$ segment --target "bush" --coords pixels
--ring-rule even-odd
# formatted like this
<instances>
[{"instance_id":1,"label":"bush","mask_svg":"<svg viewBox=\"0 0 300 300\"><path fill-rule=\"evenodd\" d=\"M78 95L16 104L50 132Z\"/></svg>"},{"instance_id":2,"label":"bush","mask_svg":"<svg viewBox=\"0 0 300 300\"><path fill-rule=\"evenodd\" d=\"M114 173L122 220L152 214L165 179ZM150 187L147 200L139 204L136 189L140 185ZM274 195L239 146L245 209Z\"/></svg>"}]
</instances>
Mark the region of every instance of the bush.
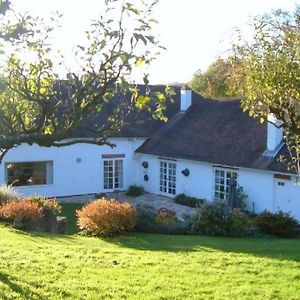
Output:
<instances>
[{"instance_id":1,"label":"bush","mask_svg":"<svg viewBox=\"0 0 300 300\"><path fill-rule=\"evenodd\" d=\"M158 224L168 225L175 224L177 220L176 216L176 212L173 211L166 208L161 208L156 212L155 217L155 222Z\"/></svg>"},{"instance_id":2,"label":"bush","mask_svg":"<svg viewBox=\"0 0 300 300\"><path fill-rule=\"evenodd\" d=\"M13 224L13 226L17 228L30 229L40 221L43 216L43 210L38 204L26 199L20 200L13 200L3 205L0 209L0 218Z\"/></svg>"},{"instance_id":3,"label":"bush","mask_svg":"<svg viewBox=\"0 0 300 300\"><path fill-rule=\"evenodd\" d=\"M143 187L135 186L136 185L131 185L128 189L126 193L127 197L128 196L136 197L142 195L144 191Z\"/></svg>"},{"instance_id":4,"label":"bush","mask_svg":"<svg viewBox=\"0 0 300 300\"><path fill-rule=\"evenodd\" d=\"M277 213L272 213L268 211L263 211L262 213L258 215L255 219L255 224L257 227L261 232L281 237L294 237L296 233L295 232L295 227L298 223L298 221L292 217L289 213L285 213L281 211L275 212Z\"/></svg>"},{"instance_id":5,"label":"bush","mask_svg":"<svg viewBox=\"0 0 300 300\"><path fill-rule=\"evenodd\" d=\"M0 185L0 206L4 205L6 203L11 200L16 199L20 196L18 194L11 185L7 185L3 184L4 185Z\"/></svg>"},{"instance_id":6,"label":"bush","mask_svg":"<svg viewBox=\"0 0 300 300\"><path fill-rule=\"evenodd\" d=\"M199 199L195 197L191 197L186 195L183 193L179 194L175 197L175 203L191 207L193 208L198 207L204 204L205 202L205 200L203 199Z\"/></svg>"},{"instance_id":7,"label":"bush","mask_svg":"<svg viewBox=\"0 0 300 300\"><path fill-rule=\"evenodd\" d=\"M238 237L246 235L251 231L252 227L252 223L248 215L240 209L235 209L229 212L229 220L228 225L227 232L226 232L228 236L236 236Z\"/></svg>"},{"instance_id":8,"label":"bush","mask_svg":"<svg viewBox=\"0 0 300 300\"><path fill-rule=\"evenodd\" d=\"M29 196L25 198L23 198L36 204L43 209L44 216L45 215L50 215L57 216L60 214L62 206L61 208L61 206L55 198L49 199L36 195L32 195L34 196Z\"/></svg>"},{"instance_id":9,"label":"bush","mask_svg":"<svg viewBox=\"0 0 300 300\"><path fill-rule=\"evenodd\" d=\"M137 213L135 208L131 204L127 203L120 203L114 200L108 200L104 198L85 205L82 209L75 211L78 218L77 223L79 227L85 234L97 236L111 236L125 232L130 231L135 225L137 221Z\"/></svg>"},{"instance_id":10,"label":"bush","mask_svg":"<svg viewBox=\"0 0 300 300\"><path fill-rule=\"evenodd\" d=\"M215 201L210 203L206 203L198 209L197 213L192 217L191 222L191 229L193 233L216 236L242 236L247 235L250 231L251 227L251 223L249 217L244 213L239 210L230 210L227 205L224 201Z\"/></svg>"},{"instance_id":11,"label":"bush","mask_svg":"<svg viewBox=\"0 0 300 300\"><path fill-rule=\"evenodd\" d=\"M187 222L180 221L175 217L174 219L174 212L170 211L172 216L170 219L163 216L166 212L164 208L158 210L153 207L154 206L142 204L137 204L137 209L139 217L136 225L134 230L140 232L154 233L165 234L184 234L189 231L189 227ZM169 212L166 214L169 215Z\"/></svg>"}]
</instances>

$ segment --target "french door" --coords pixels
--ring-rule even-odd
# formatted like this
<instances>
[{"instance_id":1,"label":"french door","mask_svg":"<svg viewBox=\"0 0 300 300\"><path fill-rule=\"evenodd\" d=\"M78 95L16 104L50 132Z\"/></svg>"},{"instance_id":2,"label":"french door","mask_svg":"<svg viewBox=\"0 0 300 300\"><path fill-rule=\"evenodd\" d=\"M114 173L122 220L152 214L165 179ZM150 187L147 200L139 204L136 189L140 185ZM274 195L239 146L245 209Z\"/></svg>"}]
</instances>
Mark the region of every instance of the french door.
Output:
<instances>
[{"instance_id":1,"label":"french door","mask_svg":"<svg viewBox=\"0 0 300 300\"><path fill-rule=\"evenodd\" d=\"M117 159L111 159L107 160L103 160L103 173L104 171L103 178L104 182L103 183L103 187L105 190L109 190L122 189L123 187L123 160Z\"/></svg>"},{"instance_id":2,"label":"french door","mask_svg":"<svg viewBox=\"0 0 300 300\"><path fill-rule=\"evenodd\" d=\"M176 195L176 163L174 162L164 161L160 161L160 191L167 194Z\"/></svg>"}]
</instances>

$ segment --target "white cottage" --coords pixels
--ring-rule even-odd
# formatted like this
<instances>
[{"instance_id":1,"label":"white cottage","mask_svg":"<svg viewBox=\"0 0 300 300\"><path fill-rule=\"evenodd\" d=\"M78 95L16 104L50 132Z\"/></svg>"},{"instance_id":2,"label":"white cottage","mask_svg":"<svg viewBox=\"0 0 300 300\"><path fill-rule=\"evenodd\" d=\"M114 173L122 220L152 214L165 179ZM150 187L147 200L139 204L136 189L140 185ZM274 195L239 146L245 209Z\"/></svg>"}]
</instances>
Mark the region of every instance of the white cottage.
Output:
<instances>
[{"instance_id":1,"label":"white cottage","mask_svg":"<svg viewBox=\"0 0 300 300\"><path fill-rule=\"evenodd\" d=\"M236 175L238 182L248 196L247 203L249 209L258 212L266 209L272 211L281 210L290 212L300 221L300 186L296 184L296 176L288 171L277 159L285 150L283 142L282 130L269 123L261 124L242 111L239 100L221 101L203 98L189 90L177 90L174 103L169 103L166 114L170 118L167 123L151 120L140 122L123 130L119 136L109 139L116 147L77 144L60 148L23 145L9 151L0 166L0 181L4 183L16 183L19 193L26 195L35 193L47 196L64 196L88 194L118 190L125 190L131 185L140 185L148 192L173 197L180 193L209 200L226 198L229 178Z\"/></svg>"}]
</instances>

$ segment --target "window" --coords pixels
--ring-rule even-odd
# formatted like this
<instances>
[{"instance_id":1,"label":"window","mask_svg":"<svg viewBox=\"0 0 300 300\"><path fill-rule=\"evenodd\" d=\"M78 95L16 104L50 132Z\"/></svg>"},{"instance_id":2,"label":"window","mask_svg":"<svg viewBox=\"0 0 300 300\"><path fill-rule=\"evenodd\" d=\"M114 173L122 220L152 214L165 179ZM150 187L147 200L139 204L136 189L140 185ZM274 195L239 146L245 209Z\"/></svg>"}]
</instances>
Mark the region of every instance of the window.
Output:
<instances>
[{"instance_id":1,"label":"window","mask_svg":"<svg viewBox=\"0 0 300 300\"><path fill-rule=\"evenodd\" d=\"M104 175L104 189L111 190L115 189L119 189L123 187L123 160L116 159L114 160L105 160L103 161Z\"/></svg>"},{"instance_id":2,"label":"window","mask_svg":"<svg viewBox=\"0 0 300 300\"><path fill-rule=\"evenodd\" d=\"M223 169L216 169L215 172L215 194L214 196L216 200L226 200L228 195L228 192L229 182L231 178L237 178L237 174L235 171Z\"/></svg>"},{"instance_id":3,"label":"window","mask_svg":"<svg viewBox=\"0 0 300 300\"><path fill-rule=\"evenodd\" d=\"M53 184L53 162L48 162L42 161L44 162L30 162L10 163L6 163L6 178L7 184L10 184L14 186L42 185L49 184Z\"/></svg>"},{"instance_id":4,"label":"window","mask_svg":"<svg viewBox=\"0 0 300 300\"><path fill-rule=\"evenodd\" d=\"M160 164L160 191L164 193L169 193L167 194L175 195L176 193L176 163L172 162L165 161L161 161Z\"/></svg>"}]
</instances>

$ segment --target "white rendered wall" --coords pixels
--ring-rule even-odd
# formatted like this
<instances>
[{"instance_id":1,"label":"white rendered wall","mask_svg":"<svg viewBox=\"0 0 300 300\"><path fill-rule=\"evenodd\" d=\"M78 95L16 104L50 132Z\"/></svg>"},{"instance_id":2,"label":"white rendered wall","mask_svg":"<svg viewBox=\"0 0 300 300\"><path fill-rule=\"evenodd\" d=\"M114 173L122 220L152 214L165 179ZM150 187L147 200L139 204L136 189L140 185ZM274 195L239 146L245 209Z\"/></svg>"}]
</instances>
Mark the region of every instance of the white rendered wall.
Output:
<instances>
[{"instance_id":1,"label":"white rendered wall","mask_svg":"<svg viewBox=\"0 0 300 300\"><path fill-rule=\"evenodd\" d=\"M200 198L204 198L209 201L214 200L214 168L212 164L186 160L176 159L177 171L176 194L184 193L190 196L194 196ZM272 172L240 168L237 170L238 176L238 183L243 187L244 191L248 196L246 202L248 209L252 212L254 207L254 212L258 213L264 210L275 211L277 210L274 203L274 180ZM139 161L138 166L140 174L140 180L139 185L144 186L145 190L150 193L171 196L163 193L159 189L159 163L161 159L155 156L140 154L136 154L136 159ZM291 203L294 203L292 210L295 212L299 206L299 214L294 213L300 220L300 186L296 186L294 185L286 185L286 189ZM190 171L190 175L186 177L180 172L187 167ZM142 161L147 161L150 166L146 169L141 166ZM143 177L146 173L149 177L148 182L144 181Z\"/></svg>"},{"instance_id":2,"label":"white rendered wall","mask_svg":"<svg viewBox=\"0 0 300 300\"><path fill-rule=\"evenodd\" d=\"M212 199L213 192L213 188L212 184L213 180L213 169L211 164L206 164L198 162L186 160L178 160L177 158L176 163L176 194L184 193L188 195L193 196L200 198L204 198L209 200ZM140 185L142 185L146 191L150 193L163 195L170 196L169 194L162 193L159 188L160 176L160 159L154 156L142 154L136 154L136 159L140 161L139 165L140 177ZM189 176L185 176L180 172L185 169L188 168L190 172ZM141 162L146 161L149 163L149 167L146 169L141 166ZM146 181L143 180L144 175L148 175L150 180Z\"/></svg>"},{"instance_id":3,"label":"white rendered wall","mask_svg":"<svg viewBox=\"0 0 300 300\"><path fill-rule=\"evenodd\" d=\"M246 202L249 211L253 212L253 202L254 204L254 212L258 213L264 210L274 211L274 195L273 172L266 172L258 170L244 169L239 169L238 174L238 181L239 185L243 187L244 192L248 195Z\"/></svg>"},{"instance_id":4,"label":"white rendered wall","mask_svg":"<svg viewBox=\"0 0 300 300\"><path fill-rule=\"evenodd\" d=\"M123 158L123 190L127 189L129 185L137 184L136 162L133 157L135 149L143 143L146 139L129 138L116 138L109 140L118 146L112 148L108 146L100 146L88 144L77 144L65 147L49 147L51 148L35 146L22 145L9 151L0 166L0 182L4 183L6 179L5 176L5 164L13 162L51 161L53 161L53 184L45 185L39 185L19 187L17 189L19 193L24 195L35 194L39 194L45 196L64 196L103 192L103 169L102 154L125 154L125 158ZM77 162L78 157L81 161Z\"/></svg>"}]
</instances>

